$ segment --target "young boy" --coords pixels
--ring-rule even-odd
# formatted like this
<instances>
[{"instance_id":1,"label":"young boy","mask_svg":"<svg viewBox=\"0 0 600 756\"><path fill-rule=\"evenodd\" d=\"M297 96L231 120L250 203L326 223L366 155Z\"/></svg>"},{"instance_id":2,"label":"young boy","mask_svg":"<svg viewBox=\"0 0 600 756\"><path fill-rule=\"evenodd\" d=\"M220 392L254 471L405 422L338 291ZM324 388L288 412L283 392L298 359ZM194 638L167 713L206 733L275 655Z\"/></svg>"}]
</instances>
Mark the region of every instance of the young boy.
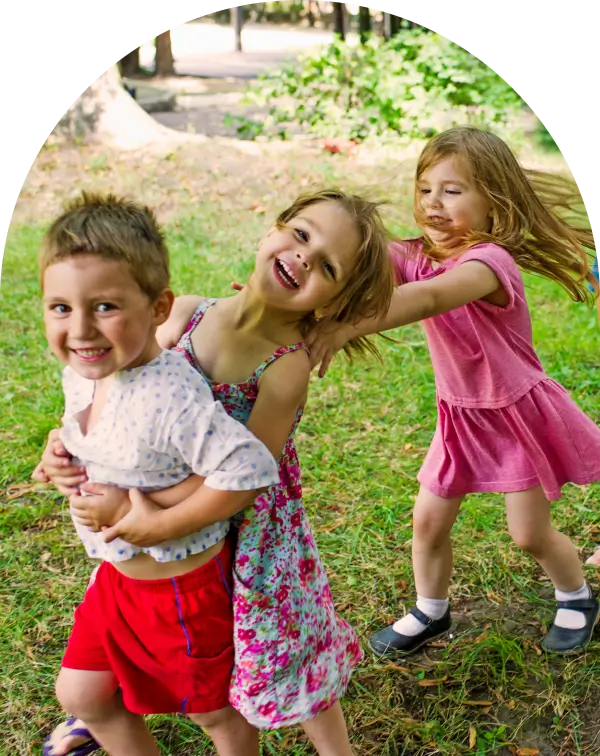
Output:
<instances>
[{"instance_id":1,"label":"young boy","mask_svg":"<svg viewBox=\"0 0 600 756\"><path fill-rule=\"evenodd\" d=\"M114 514L120 539L87 529L85 517L72 506L76 528L89 556L102 561L78 609L56 687L62 707L84 721L94 740L77 753L90 752L101 745L111 756L158 756L159 751L140 714L179 712L187 714L210 734L220 756L258 755L258 734L227 702L233 659L233 622L231 600L231 549L228 517L251 503L257 491L278 481L277 465L265 446L214 401L210 388L182 355L161 350L154 332L168 317L174 297L169 287L168 254L162 234L151 211L126 200L83 194L52 225L44 238L40 258L46 333L51 350L64 364L65 410L60 438L68 452L86 468L88 481L130 489L131 504ZM179 505L170 507L168 492L154 495L156 505L134 490L157 491L182 482L194 474L206 480ZM45 744L45 754L65 753L54 734Z\"/></svg>"}]
</instances>

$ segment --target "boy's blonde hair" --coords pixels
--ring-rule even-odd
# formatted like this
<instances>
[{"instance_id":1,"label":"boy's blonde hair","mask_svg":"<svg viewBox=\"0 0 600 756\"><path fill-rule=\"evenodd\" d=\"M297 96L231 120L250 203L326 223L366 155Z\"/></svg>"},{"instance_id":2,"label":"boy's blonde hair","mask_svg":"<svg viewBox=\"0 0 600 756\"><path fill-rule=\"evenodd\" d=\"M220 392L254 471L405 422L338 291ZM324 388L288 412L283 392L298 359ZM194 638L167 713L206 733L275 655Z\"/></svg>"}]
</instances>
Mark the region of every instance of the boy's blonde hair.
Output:
<instances>
[{"instance_id":1,"label":"boy's blonde hair","mask_svg":"<svg viewBox=\"0 0 600 756\"><path fill-rule=\"evenodd\" d=\"M595 244L591 230L574 222L586 214L576 183L563 177L523 168L504 141L494 134L472 127L461 126L438 134L427 143L418 161L416 176L418 182L424 172L446 158L455 156L469 170L479 192L486 198L492 209L492 227L489 233L473 232L464 239L463 250L484 242L496 243L509 251L521 268L558 282L565 288L575 301L585 301L590 295L583 281L590 280L590 267L587 250L595 250ZM421 226L424 220L419 204L419 194L416 188L415 199L415 217ZM435 247L426 236L430 253L435 257Z\"/></svg>"},{"instance_id":2,"label":"boy's blonde hair","mask_svg":"<svg viewBox=\"0 0 600 756\"><path fill-rule=\"evenodd\" d=\"M354 270L344 287L329 306L328 317L337 322L352 324L366 318L383 318L388 312L394 288L393 270L388 248L390 239L379 210L380 203L335 189L327 189L301 195L277 217L276 226L282 227L311 205L324 202L333 202L343 208L354 222L360 237L360 245L356 253ZM349 354L353 350L361 353L370 352L378 356L378 350L370 340L364 337L350 341L344 350ZM316 318L313 312L307 319L305 326L306 333L316 324Z\"/></svg>"},{"instance_id":3,"label":"boy's blonde hair","mask_svg":"<svg viewBox=\"0 0 600 756\"><path fill-rule=\"evenodd\" d=\"M111 194L84 193L66 204L64 212L54 221L46 233L42 243L39 259L39 265L41 278L49 266L74 256L87 254L125 263L142 291L153 301L169 286L169 256L163 233L151 209L124 198L119 198Z\"/></svg>"}]
</instances>

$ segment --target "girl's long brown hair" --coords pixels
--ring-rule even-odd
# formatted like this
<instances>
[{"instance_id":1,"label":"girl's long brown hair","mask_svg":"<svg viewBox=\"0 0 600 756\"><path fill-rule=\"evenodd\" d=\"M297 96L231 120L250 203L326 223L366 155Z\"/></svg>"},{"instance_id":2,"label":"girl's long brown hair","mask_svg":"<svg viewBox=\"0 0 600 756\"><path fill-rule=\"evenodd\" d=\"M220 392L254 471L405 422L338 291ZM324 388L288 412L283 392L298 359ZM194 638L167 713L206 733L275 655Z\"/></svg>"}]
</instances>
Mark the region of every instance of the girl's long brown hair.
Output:
<instances>
[{"instance_id":1,"label":"girl's long brown hair","mask_svg":"<svg viewBox=\"0 0 600 756\"><path fill-rule=\"evenodd\" d=\"M425 171L446 158L455 156L467 166L479 191L488 201L492 209L492 227L489 233L473 232L466 237L460 252L480 243L495 243L507 249L521 268L555 281L564 287L574 301L584 301L591 297L584 281L595 282L590 272L589 251L596 250L591 228L581 225L582 219L587 217L581 196L575 183L565 177L526 169L522 167L506 143L494 134L472 127L458 127L446 131L432 138L425 147L419 159L416 174L417 182ZM418 191L415 195L415 216L420 225L422 221ZM434 244L425 236L431 257L436 257Z\"/></svg>"}]
</instances>

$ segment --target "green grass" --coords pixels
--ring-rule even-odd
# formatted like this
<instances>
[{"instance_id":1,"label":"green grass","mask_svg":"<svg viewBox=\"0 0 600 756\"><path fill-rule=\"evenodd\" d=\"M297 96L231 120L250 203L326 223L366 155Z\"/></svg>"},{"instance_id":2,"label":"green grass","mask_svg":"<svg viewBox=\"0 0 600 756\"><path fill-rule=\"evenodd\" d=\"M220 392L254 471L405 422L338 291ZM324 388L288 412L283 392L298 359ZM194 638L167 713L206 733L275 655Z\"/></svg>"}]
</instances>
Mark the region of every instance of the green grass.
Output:
<instances>
[{"instance_id":1,"label":"green grass","mask_svg":"<svg viewBox=\"0 0 600 756\"><path fill-rule=\"evenodd\" d=\"M518 748L538 748L543 756L599 754L600 644L597 639L584 657L549 661L537 645L552 616L552 588L535 563L512 545L506 532L501 497L477 495L465 502L454 532L456 565L452 586L456 624L452 637L405 661L390 664L367 658L355 673L344 706L357 756L518 754ZM2 270L0 380L1 452L0 551L0 662L1 668L0 755L39 753L41 740L61 715L53 696L53 683L70 628L73 609L81 597L91 568L74 538L62 498L30 483L29 476L49 429L57 424L61 410L59 371L43 341L35 259L44 227L29 223L11 229ZM340 612L355 626L362 640L411 604L413 595L410 561L410 514L417 488L416 475L435 425L435 394L431 367L419 326L398 331L399 343L382 343L383 363L336 364L324 381L313 380L308 409L298 434L307 505ZM266 226L265 216L242 201L231 222L232 197L216 194L211 200L190 202L166 213L176 291L225 295L231 280L244 280L252 265L252 249ZM528 278L528 291L538 351L550 375L564 384L585 411L599 423L600 360L598 328L594 311L572 303L550 282ZM557 525L588 555L599 536L598 486L569 487L554 509ZM179 717L153 717L150 722L166 754L211 754L204 734ZM336 181L345 175L389 176L387 166L356 167L349 160L311 157L295 174ZM298 728L264 735L262 753L298 756L313 752ZM256 185L273 175L271 163L252 164ZM139 190L162 196L165 178ZM284 175L279 189L284 200L296 191ZM400 227L410 215L406 197L398 213ZM271 194L264 203L277 208L283 200ZM591 583L599 589L597 573L590 571Z\"/></svg>"}]
</instances>

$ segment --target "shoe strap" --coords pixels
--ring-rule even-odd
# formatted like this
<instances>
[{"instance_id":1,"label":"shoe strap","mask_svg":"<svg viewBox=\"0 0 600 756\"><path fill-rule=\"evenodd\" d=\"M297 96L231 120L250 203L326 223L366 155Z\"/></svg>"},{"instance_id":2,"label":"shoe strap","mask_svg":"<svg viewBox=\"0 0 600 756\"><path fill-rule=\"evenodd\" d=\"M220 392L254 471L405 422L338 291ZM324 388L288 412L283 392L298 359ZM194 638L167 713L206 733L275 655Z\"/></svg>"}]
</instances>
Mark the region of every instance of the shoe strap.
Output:
<instances>
[{"instance_id":1,"label":"shoe strap","mask_svg":"<svg viewBox=\"0 0 600 756\"><path fill-rule=\"evenodd\" d=\"M557 607L560 609L565 609L584 612L584 611L597 608L597 600L594 598L589 598L587 599L582 599L567 601L561 601L557 602Z\"/></svg>"},{"instance_id":2,"label":"shoe strap","mask_svg":"<svg viewBox=\"0 0 600 756\"><path fill-rule=\"evenodd\" d=\"M430 617L421 611L417 606L413 606L409 613L413 615L419 622L427 627L432 624L434 620Z\"/></svg>"}]
</instances>

